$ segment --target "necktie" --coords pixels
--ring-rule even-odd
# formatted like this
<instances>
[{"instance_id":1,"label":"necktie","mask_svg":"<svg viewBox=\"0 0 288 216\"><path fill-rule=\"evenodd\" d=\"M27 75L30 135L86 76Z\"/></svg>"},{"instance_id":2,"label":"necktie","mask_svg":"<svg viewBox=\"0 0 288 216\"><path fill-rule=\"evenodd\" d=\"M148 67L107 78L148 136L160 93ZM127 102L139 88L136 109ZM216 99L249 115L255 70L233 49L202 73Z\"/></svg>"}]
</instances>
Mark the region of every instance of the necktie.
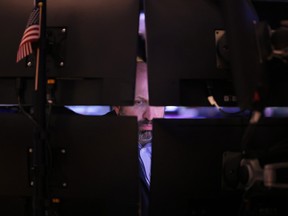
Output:
<instances>
[{"instance_id":1,"label":"necktie","mask_svg":"<svg viewBox=\"0 0 288 216\"><path fill-rule=\"evenodd\" d=\"M151 157L152 147L151 143L148 143L144 146L139 145L139 158L141 167L144 173L147 184L150 185L151 166Z\"/></svg>"}]
</instances>

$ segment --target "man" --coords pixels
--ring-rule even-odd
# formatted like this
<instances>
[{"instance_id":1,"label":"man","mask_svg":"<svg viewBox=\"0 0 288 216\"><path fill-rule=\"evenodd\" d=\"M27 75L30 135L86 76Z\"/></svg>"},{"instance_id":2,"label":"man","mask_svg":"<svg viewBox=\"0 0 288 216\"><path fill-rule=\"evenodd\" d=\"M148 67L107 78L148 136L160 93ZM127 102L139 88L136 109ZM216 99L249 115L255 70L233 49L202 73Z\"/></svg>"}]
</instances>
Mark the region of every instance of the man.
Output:
<instances>
[{"instance_id":1,"label":"man","mask_svg":"<svg viewBox=\"0 0 288 216\"><path fill-rule=\"evenodd\" d=\"M148 215L149 201L150 174L151 156L152 126L152 122L153 118L164 118L164 107L155 107L149 105L148 84L147 64L143 61L138 61L137 64L136 80L135 85L135 100L133 106L114 106L114 114L122 116L136 116L138 121L138 139L139 151L140 173L141 186L140 190L141 196L141 215L144 216Z\"/></svg>"},{"instance_id":2,"label":"man","mask_svg":"<svg viewBox=\"0 0 288 216\"><path fill-rule=\"evenodd\" d=\"M126 116L137 116L138 123L139 129L139 143L143 146L151 141L152 137L152 118L164 118L164 107L155 107L149 105L148 84L147 66L145 62L142 61L137 63L136 81L135 92L135 98L133 106L122 106L114 107L114 111L119 115Z\"/></svg>"}]
</instances>

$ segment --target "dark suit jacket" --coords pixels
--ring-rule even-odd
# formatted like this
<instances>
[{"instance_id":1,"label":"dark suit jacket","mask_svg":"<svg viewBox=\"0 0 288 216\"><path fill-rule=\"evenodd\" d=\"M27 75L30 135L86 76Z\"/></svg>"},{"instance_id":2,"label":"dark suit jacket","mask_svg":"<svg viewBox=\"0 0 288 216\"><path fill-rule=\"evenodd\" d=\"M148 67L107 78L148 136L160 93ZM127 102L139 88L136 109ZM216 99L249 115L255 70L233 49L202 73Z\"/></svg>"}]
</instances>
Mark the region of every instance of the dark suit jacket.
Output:
<instances>
[{"instance_id":1,"label":"dark suit jacket","mask_svg":"<svg viewBox=\"0 0 288 216\"><path fill-rule=\"evenodd\" d=\"M139 169L140 187L140 202L141 200L140 205L141 205L140 208L141 216L148 216L149 207L150 193L149 186L146 181L145 178L144 172L145 172L142 168L139 161ZM104 115L107 116L117 116L116 112L115 111L111 111Z\"/></svg>"}]
</instances>

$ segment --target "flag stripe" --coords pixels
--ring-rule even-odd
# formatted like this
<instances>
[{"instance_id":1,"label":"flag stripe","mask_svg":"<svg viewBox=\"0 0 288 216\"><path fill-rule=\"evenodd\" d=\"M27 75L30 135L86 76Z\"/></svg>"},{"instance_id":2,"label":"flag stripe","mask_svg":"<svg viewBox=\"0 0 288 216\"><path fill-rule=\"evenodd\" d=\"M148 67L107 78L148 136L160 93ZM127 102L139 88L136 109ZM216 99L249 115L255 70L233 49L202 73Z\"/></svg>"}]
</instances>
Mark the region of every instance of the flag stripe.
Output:
<instances>
[{"instance_id":1,"label":"flag stripe","mask_svg":"<svg viewBox=\"0 0 288 216\"><path fill-rule=\"evenodd\" d=\"M34 42L38 41L40 37L40 33L39 16L39 8L35 6L30 15L24 32L20 43L19 46L17 54L16 62L18 62L27 56L33 53L32 44Z\"/></svg>"},{"instance_id":2,"label":"flag stripe","mask_svg":"<svg viewBox=\"0 0 288 216\"><path fill-rule=\"evenodd\" d=\"M22 40L20 44L20 46L26 43L27 42L31 41L32 42L33 42L39 39L39 34L37 33L32 33L34 32L30 33L28 34L30 35L26 35L24 39L23 37Z\"/></svg>"},{"instance_id":3,"label":"flag stripe","mask_svg":"<svg viewBox=\"0 0 288 216\"><path fill-rule=\"evenodd\" d=\"M34 25L29 27L25 30L25 31L23 35L23 37L27 34L29 34L29 32L38 30L39 31L40 26L37 24Z\"/></svg>"}]
</instances>

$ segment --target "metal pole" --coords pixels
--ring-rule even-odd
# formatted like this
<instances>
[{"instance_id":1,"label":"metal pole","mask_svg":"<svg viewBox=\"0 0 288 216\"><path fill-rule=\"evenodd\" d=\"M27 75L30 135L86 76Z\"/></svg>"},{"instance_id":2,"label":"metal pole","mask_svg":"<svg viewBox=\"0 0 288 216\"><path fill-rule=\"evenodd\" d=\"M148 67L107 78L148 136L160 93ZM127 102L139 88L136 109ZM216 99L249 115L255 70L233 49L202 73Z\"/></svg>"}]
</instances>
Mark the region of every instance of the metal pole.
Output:
<instances>
[{"instance_id":1,"label":"metal pole","mask_svg":"<svg viewBox=\"0 0 288 216\"><path fill-rule=\"evenodd\" d=\"M35 86L35 90L34 117L39 126L35 128L35 133L33 161L34 176L33 195L32 202L33 212L33 216L45 216L45 205L47 194L47 180L46 153L47 149L46 134L46 84L47 80L46 75L46 0L37 0L36 3L40 11L39 15L40 35L39 46L37 50L36 63Z\"/></svg>"}]
</instances>

